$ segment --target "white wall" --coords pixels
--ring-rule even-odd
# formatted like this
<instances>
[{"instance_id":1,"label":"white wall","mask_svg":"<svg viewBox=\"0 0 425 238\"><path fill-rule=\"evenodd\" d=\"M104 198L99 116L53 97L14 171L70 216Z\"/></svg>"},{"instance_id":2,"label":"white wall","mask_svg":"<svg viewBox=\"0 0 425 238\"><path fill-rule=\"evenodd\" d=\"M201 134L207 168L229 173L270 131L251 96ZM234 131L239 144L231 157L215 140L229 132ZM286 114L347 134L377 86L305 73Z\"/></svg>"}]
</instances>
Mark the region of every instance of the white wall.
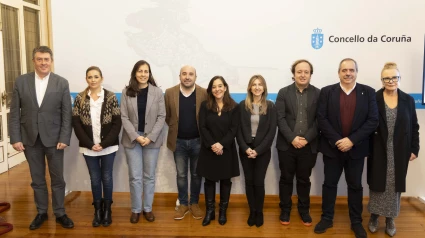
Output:
<instances>
[{"instance_id":1,"label":"white wall","mask_svg":"<svg viewBox=\"0 0 425 238\"><path fill-rule=\"evenodd\" d=\"M231 93L243 93L250 76L259 73L266 78L270 93L277 93L279 89L291 83L290 65L297 59L306 58L314 64L313 84L319 87L338 82L337 71L338 63L342 58L351 57L357 60L359 65L358 82L370 85L376 89L380 88L380 71L386 61L395 61L399 66L402 77L401 89L409 93L422 93L422 80L424 45L424 30L420 26L425 26L425 1L404 1L390 0L381 5L379 1L353 0L339 1L335 0L321 1L310 0L298 1L232 1L180 0L168 1L126 0L119 3L99 0L52 1L53 36L55 59L55 71L69 80L72 93L82 91L85 87L85 69L92 65L97 65L102 69L105 78L104 87L119 93L128 82L131 69L136 61L144 59L151 63L153 73L163 90L178 83L178 72L181 65L190 64L197 68L198 83L205 87L213 75L221 74L229 81ZM78 142L74 135L71 147L66 150L66 179L69 190L90 190L90 180L83 157L78 154ZM175 167L171 152L165 146L161 149L157 172L157 192L176 192ZM425 162L421 152L419 159L413 162L408 175L406 196L425 196L425 187L421 185L424 180ZM127 165L121 149L116 158L114 174L115 191L128 191ZM278 194L279 169L275 149L266 178L266 193ZM320 155L312 176L312 194L321 194L321 185L323 181L323 164ZM349 43L330 43L328 37L332 35L346 37L358 35L365 38L365 42ZM311 36L315 28L323 29L324 43L322 49L314 49L311 45ZM381 35L410 37L410 42L380 42ZM243 176L234 179L233 193L243 193ZM421 135L425 134L425 110L417 110L421 127ZM345 181L341 181L339 195L346 194ZM367 42L367 38L372 35L378 37L378 43ZM368 194L366 182L364 194ZM420 148L425 148L423 139Z\"/></svg>"}]
</instances>

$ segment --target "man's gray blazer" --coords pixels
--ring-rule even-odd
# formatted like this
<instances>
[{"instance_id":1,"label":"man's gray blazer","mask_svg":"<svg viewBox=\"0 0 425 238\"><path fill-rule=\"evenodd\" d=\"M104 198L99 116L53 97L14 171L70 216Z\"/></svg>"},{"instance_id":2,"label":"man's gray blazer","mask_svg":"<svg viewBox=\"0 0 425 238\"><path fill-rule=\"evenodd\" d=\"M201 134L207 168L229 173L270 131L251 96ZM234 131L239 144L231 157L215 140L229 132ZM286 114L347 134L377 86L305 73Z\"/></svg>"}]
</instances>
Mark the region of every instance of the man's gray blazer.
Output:
<instances>
[{"instance_id":1,"label":"man's gray blazer","mask_svg":"<svg viewBox=\"0 0 425 238\"><path fill-rule=\"evenodd\" d=\"M35 72L26 74L22 75L17 78L14 84L13 94L11 103L9 128L10 136L10 143L13 144L17 142L21 142L25 145L33 146L39 134L42 142L45 147L50 147L55 146L60 142L69 145L72 129L71 123L72 111L71 100L68 81L60 76L50 72L49 80L41 106L38 105L35 84Z\"/></svg>"}]
</instances>

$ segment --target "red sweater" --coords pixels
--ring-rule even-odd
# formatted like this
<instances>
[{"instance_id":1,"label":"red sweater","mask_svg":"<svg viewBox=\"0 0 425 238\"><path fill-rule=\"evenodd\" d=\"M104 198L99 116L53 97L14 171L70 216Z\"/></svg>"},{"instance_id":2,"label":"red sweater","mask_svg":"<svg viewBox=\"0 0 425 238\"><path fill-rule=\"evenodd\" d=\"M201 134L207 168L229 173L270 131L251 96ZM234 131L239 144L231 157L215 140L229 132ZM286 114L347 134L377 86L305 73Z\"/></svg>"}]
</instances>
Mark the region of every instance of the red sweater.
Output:
<instances>
[{"instance_id":1,"label":"red sweater","mask_svg":"<svg viewBox=\"0 0 425 238\"><path fill-rule=\"evenodd\" d=\"M356 88L354 88L354 89L348 96L341 88L340 93L340 114L342 130L342 135L344 138L349 136L351 131L355 110L356 104Z\"/></svg>"}]
</instances>

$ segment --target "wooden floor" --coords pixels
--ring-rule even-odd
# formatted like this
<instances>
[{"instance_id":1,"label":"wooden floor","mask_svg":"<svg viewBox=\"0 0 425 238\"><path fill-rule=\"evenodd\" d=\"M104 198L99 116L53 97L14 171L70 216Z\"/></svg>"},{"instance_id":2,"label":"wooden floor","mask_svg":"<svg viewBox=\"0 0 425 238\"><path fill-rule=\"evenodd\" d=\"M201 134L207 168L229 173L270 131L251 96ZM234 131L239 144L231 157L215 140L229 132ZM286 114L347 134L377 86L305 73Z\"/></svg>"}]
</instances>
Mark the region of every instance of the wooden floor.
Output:
<instances>
[{"instance_id":1,"label":"wooden floor","mask_svg":"<svg viewBox=\"0 0 425 238\"><path fill-rule=\"evenodd\" d=\"M215 221L207 227L201 226L202 220L195 220L189 214L182 220L176 222L173 218L176 194L155 194L155 198L153 211L156 217L155 222L151 223L141 218L138 224L129 223L130 211L130 204L129 193L114 193L113 216L113 224L109 227L92 228L91 223L93 213L91 192L72 192L66 198L66 212L74 221L75 225L74 229L65 229L55 223L54 215L49 211L49 218L40 229L33 231L28 229L30 223L37 213L33 201L33 192L30 186L30 178L28 164L24 163L0 175L0 202L11 202L11 208L0 214L0 218L14 225L14 230L1 236L0 237L125 237L297 237L320 237L324 238L333 237L354 237L350 227L346 198L338 198L333 228L329 229L326 233L318 235L313 232L314 227L304 227L301 223L294 206L291 216L291 222L290 226L283 226L279 222L278 196L266 196L264 214L266 223L261 227L249 227L246 222L249 213L244 195L232 195L228 211L228 223L222 227ZM425 238L425 205L415 198L403 198L400 216L396 219L397 231L396 237ZM314 225L319 221L321 212L321 198L315 196L312 200L311 213ZM380 218L380 231L375 234L368 233L369 237L388 237L384 231L384 219ZM366 229L369 213L364 205L363 224ZM205 207L203 194L200 196L200 207ZM367 204L366 198L363 204Z\"/></svg>"}]
</instances>

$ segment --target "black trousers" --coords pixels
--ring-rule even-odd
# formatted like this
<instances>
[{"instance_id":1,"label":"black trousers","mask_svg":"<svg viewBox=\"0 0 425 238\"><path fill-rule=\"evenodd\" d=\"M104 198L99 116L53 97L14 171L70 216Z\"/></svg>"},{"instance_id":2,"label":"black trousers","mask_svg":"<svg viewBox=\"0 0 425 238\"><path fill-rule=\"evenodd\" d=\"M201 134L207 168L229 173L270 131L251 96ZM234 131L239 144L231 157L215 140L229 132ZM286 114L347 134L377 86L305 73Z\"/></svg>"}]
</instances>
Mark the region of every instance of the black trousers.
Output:
<instances>
[{"instance_id":1,"label":"black trousers","mask_svg":"<svg viewBox=\"0 0 425 238\"><path fill-rule=\"evenodd\" d=\"M227 186L231 185L231 179L225 179L216 181L210 180L206 178L205 179L205 184L209 186L214 186L215 188L215 184L218 182L220 182L220 187L223 183L223 185L229 185Z\"/></svg>"},{"instance_id":2,"label":"black trousers","mask_svg":"<svg viewBox=\"0 0 425 238\"><path fill-rule=\"evenodd\" d=\"M205 178L204 189L206 191L205 194L206 203L208 204L208 201L213 201L213 203L215 203L216 185L217 182L221 183L220 184L220 204L224 203L228 204L230 196L231 188L232 183L230 178L216 181L208 180L210 179ZM211 192L207 193L207 190Z\"/></svg>"},{"instance_id":3,"label":"black trousers","mask_svg":"<svg viewBox=\"0 0 425 238\"><path fill-rule=\"evenodd\" d=\"M268 166L270 162L271 156L271 148L268 151L258 156L254 159L248 158L245 151L240 151L239 155L244 172L245 180L245 184L246 194L250 210L259 212L263 211L265 192L264 182Z\"/></svg>"},{"instance_id":4,"label":"black trousers","mask_svg":"<svg viewBox=\"0 0 425 238\"><path fill-rule=\"evenodd\" d=\"M307 144L304 148L298 149L292 146L286 151L278 150L279 164L281 174L279 184L279 189L280 207L282 211L290 212L292 207L292 201L291 197L293 193L293 186L294 174L296 177L296 184L298 199L298 211L301 213L309 212L310 206L310 191L311 185L310 178L312 170L316 162L317 153L312 153L310 145Z\"/></svg>"},{"instance_id":5,"label":"black trousers","mask_svg":"<svg viewBox=\"0 0 425 238\"><path fill-rule=\"evenodd\" d=\"M337 158L333 158L323 155L324 167L324 176L325 178L322 190L322 219L333 221L335 204L337 193L337 186L343 170L344 171L348 189L348 198L349 214L352 225L353 224L362 222L362 213L363 207L362 200L363 196L362 177L364 162L364 158L358 159L353 159L346 153L340 153L341 155Z\"/></svg>"}]
</instances>

